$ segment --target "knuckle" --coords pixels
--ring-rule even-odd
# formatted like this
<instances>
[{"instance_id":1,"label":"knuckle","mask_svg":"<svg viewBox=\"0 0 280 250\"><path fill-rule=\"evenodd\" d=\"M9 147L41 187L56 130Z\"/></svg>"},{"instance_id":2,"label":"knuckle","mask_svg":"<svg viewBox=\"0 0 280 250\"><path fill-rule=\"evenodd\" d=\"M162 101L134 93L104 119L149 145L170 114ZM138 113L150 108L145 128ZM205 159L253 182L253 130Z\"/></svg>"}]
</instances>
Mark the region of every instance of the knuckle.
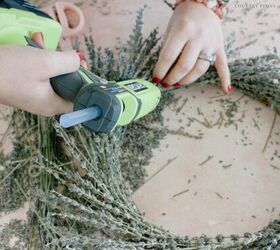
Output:
<instances>
[{"instance_id":1,"label":"knuckle","mask_svg":"<svg viewBox=\"0 0 280 250\"><path fill-rule=\"evenodd\" d=\"M181 33L192 32L194 29L194 23L191 21L183 19L182 19L178 22L177 27L177 29L179 33Z\"/></svg>"},{"instance_id":2,"label":"knuckle","mask_svg":"<svg viewBox=\"0 0 280 250\"><path fill-rule=\"evenodd\" d=\"M228 67L227 61L223 60L220 60L217 64L218 67L222 69L227 69Z\"/></svg>"},{"instance_id":3,"label":"knuckle","mask_svg":"<svg viewBox=\"0 0 280 250\"><path fill-rule=\"evenodd\" d=\"M201 65L199 66L198 66L197 70L197 74L201 76L202 75L207 71L208 67L207 65Z\"/></svg>"},{"instance_id":4,"label":"knuckle","mask_svg":"<svg viewBox=\"0 0 280 250\"><path fill-rule=\"evenodd\" d=\"M54 112L55 111L50 108L46 108L48 109L44 109L41 114L46 117L52 117L56 115L56 113Z\"/></svg>"},{"instance_id":5,"label":"knuckle","mask_svg":"<svg viewBox=\"0 0 280 250\"><path fill-rule=\"evenodd\" d=\"M162 62L166 63L167 64L172 64L173 63L172 56L171 54L163 54L161 57Z\"/></svg>"},{"instance_id":6,"label":"knuckle","mask_svg":"<svg viewBox=\"0 0 280 250\"><path fill-rule=\"evenodd\" d=\"M49 73L54 71L55 66L54 62L54 58L53 55L49 54L49 55L44 57L44 60L42 60L43 68L45 71Z\"/></svg>"},{"instance_id":7,"label":"knuckle","mask_svg":"<svg viewBox=\"0 0 280 250\"><path fill-rule=\"evenodd\" d=\"M209 30L206 29L202 27L201 27L197 29L197 34L196 35L203 38L207 38L207 37L211 38L212 36L209 35Z\"/></svg>"},{"instance_id":8,"label":"knuckle","mask_svg":"<svg viewBox=\"0 0 280 250\"><path fill-rule=\"evenodd\" d=\"M191 70L192 69L192 65L191 62L185 61L186 62L179 61L178 63L178 67L181 72L187 72Z\"/></svg>"}]
</instances>

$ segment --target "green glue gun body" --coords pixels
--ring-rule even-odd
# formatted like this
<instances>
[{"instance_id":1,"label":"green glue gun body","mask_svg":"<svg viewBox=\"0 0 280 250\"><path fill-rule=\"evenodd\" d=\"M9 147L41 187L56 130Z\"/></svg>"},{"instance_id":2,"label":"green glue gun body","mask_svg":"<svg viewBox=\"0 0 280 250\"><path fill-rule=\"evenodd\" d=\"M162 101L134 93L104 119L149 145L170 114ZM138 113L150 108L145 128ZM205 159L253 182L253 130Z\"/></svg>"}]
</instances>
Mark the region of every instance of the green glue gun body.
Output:
<instances>
[{"instance_id":1,"label":"green glue gun body","mask_svg":"<svg viewBox=\"0 0 280 250\"><path fill-rule=\"evenodd\" d=\"M159 102L161 97L161 90L148 81L140 79L135 79L118 82L110 81L100 78L81 66L80 70L76 72L55 77L50 79L51 84L55 92L61 97L74 103L74 110L75 112L62 116L60 120L64 127L68 127L81 123L90 130L99 133L110 133L115 127L126 125L146 115L155 109ZM62 32L61 25L47 15L25 1L17 0L8 0L0 1L0 45L8 44L27 45L39 48L40 47L29 38L36 32L42 32L44 37L47 49L56 49Z\"/></svg>"}]
</instances>

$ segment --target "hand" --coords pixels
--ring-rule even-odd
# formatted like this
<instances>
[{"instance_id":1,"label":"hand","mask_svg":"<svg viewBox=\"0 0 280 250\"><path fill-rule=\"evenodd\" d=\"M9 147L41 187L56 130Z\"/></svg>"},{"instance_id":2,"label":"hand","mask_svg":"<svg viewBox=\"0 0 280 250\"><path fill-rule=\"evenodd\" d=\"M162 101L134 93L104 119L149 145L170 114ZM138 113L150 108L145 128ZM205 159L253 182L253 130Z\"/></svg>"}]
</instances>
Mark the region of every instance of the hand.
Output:
<instances>
[{"instance_id":1,"label":"hand","mask_svg":"<svg viewBox=\"0 0 280 250\"><path fill-rule=\"evenodd\" d=\"M165 36L162 49L157 63L155 67L153 75L154 75L153 81L156 83L162 83L163 87L167 88L172 85L177 87L183 84L189 84L195 81L207 71L210 65L209 62L198 58L201 52L202 52L208 55L216 55L217 59L215 65L222 84L222 88L226 94L232 92L230 74L227 61L227 57L224 48L223 34L220 20L213 11L202 4L191 1L185 1L178 5L169 23Z\"/></svg>"},{"instance_id":2,"label":"hand","mask_svg":"<svg viewBox=\"0 0 280 250\"><path fill-rule=\"evenodd\" d=\"M80 65L80 60L78 55L74 51L64 52L56 52L24 46L0 46L0 103L44 116L52 116L63 113L69 112L73 110L73 104L63 99L56 94L52 88L49 79L56 76L77 71Z\"/></svg>"}]
</instances>

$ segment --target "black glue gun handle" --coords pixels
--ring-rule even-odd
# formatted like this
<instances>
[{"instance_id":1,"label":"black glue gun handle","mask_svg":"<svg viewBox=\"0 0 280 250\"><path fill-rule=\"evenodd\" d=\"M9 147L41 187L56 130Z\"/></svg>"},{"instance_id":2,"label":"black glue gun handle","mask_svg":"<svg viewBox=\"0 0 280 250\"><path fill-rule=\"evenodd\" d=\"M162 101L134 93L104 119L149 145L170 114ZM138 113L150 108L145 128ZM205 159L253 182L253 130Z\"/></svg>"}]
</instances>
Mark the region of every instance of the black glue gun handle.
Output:
<instances>
[{"instance_id":1,"label":"black glue gun handle","mask_svg":"<svg viewBox=\"0 0 280 250\"><path fill-rule=\"evenodd\" d=\"M66 74L51 78L50 81L52 87L57 94L64 99L65 99L74 103L76 97L82 87L86 85L86 83L78 71L72 73Z\"/></svg>"}]
</instances>

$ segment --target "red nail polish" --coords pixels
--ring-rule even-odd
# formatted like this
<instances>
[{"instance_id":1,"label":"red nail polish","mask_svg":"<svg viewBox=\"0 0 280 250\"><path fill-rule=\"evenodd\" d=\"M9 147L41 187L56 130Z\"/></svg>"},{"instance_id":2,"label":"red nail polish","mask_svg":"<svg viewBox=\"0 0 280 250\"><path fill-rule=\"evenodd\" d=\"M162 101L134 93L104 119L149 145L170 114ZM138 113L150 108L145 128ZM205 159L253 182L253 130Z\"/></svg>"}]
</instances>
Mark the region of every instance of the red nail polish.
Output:
<instances>
[{"instance_id":1,"label":"red nail polish","mask_svg":"<svg viewBox=\"0 0 280 250\"><path fill-rule=\"evenodd\" d=\"M162 87L166 89L169 88L169 84L167 83L162 83Z\"/></svg>"},{"instance_id":2,"label":"red nail polish","mask_svg":"<svg viewBox=\"0 0 280 250\"><path fill-rule=\"evenodd\" d=\"M84 60L84 56L83 52L79 51L76 51L76 52L79 57L81 61Z\"/></svg>"},{"instance_id":3,"label":"red nail polish","mask_svg":"<svg viewBox=\"0 0 280 250\"><path fill-rule=\"evenodd\" d=\"M232 93L232 85L229 85L227 91L228 93Z\"/></svg>"},{"instance_id":4,"label":"red nail polish","mask_svg":"<svg viewBox=\"0 0 280 250\"><path fill-rule=\"evenodd\" d=\"M176 83L172 85L174 86L173 87L176 89L181 88L181 84L177 83Z\"/></svg>"},{"instance_id":5,"label":"red nail polish","mask_svg":"<svg viewBox=\"0 0 280 250\"><path fill-rule=\"evenodd\" d=\"M152 80L153 83L159 84L161 81L161 79L157 77L153 77Z\"/></svg>"}]
</instances>

